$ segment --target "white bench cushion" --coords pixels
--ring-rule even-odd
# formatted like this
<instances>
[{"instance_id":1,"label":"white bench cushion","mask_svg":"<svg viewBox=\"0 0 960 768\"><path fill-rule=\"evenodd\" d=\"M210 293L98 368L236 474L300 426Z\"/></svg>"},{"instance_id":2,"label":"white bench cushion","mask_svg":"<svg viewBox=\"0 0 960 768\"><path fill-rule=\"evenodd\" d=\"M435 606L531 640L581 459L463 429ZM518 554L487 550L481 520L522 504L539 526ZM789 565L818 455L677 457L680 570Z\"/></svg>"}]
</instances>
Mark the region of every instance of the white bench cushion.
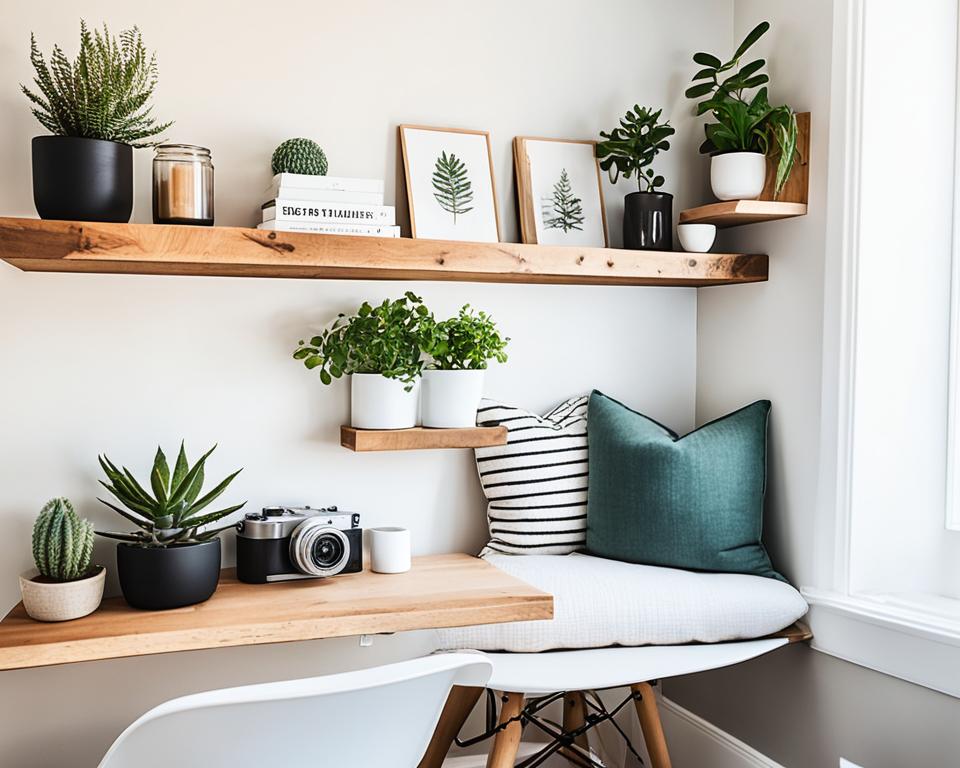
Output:
<instances>
[{"instance_id":1,"label":"white bench cushion","mask_svg":"<svg viewBox=\"0 0 960 768\"><path fill-rule=\"evenodd\" d=\"M554 619L457 628L438 630L441 649L472 649L488 651L537 652L548 650L695 643L713 643L762 637L785 628L804 615L808 606L794 587L774 579L750 575L703 573L619 562L577 553L565 555L511 556L491 553L484 558L499 568L554 596Z\"/></svg>"}]
</instances>

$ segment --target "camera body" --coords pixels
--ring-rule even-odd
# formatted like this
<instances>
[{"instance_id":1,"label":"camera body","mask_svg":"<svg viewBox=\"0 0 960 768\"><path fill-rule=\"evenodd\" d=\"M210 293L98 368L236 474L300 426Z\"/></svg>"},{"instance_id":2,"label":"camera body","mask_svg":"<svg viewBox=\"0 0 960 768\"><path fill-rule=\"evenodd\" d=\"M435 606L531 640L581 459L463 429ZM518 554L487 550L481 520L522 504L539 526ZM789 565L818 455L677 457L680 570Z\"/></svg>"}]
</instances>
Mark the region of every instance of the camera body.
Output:
<instances>
[{"instance_id":1,"label":"camera body","mask_svg":"<svg viewBox=\"0 0 960 768\"><path fill-rule=\"evenodd\" d=\"M327 577L343 573L355 573L362 570L362 532L359 514L339 511L335 506L316 509L307 507L264 507L261 513L249 513L237 525L237 578L245 583L263 583L295 579Z\"/></svg>"}]
</instances>

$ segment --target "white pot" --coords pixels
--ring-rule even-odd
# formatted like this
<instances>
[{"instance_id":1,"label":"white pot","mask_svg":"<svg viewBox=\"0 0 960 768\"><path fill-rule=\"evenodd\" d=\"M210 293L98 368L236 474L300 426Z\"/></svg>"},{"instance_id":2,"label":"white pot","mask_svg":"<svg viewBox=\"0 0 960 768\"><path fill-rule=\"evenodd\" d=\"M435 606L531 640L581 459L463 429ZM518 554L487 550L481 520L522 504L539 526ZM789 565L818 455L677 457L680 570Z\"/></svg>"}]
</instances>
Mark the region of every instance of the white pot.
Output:
<instances>
[{"instance_id":1,"label":"white pot","mask_svg":"<svg viewBox=\"0 0 960 768\"><path fill-rule=\"evenodd\" d=\"M716 225L712 224L696 223L698 224L678 224L677 230L681 246L685 251L703 253L708 252L713 245L716 235Z\"/></svg>"},{"instance_id":2,"label":"white pot","mask_svg":"<svg viewBox=\"0 0 960 768\"><path fill-rule=\"evenodd\" d=\"M472 427L476 425L476 415L483 392L484 370L428 370L423 373L422 423L424 427L445 428Z\"/></svg>"},{"instance_id":3,"label":"white pot","mask_svg":"<svg viewBox=\"0 0 960 768\"><path fill-rule=\"evenodd\" d=\"M411 570L411 545L410 530L400 527L380 527L369 529L370 543L371 568L374 572L388 574L401 573Z\"/></svg>"},{"instance_id":4,"label":"white pot","mask_svg":"<svg viewBox=\"0 0 960 768\"><path fill-rule=\"evenodd\" d=\"M404 429L416 426L418 412L420 383L418 379L409 392L405 391L405 385L402 381L387 378L379 374L352 374L351 379L351 426L360 429Z\"/></svg>"},{"instance_id":5,"label":"white pot","mask_svg":"<svg viewBox=\"0 0 960 768\"><path fill-rule=\"evenodd\" d=\"M762 192L766 176L766 158L763 154L754 152L734 152L716 155L711 158L711 187L714 195L721 201L732 200L748 200L758 198Z\"/></svg>"},{"instance_id":6,"label":"white pot","mask_svg":"<svg viewBox=\"0 0 960 768\"><path fill-rule=\"evenodd\" d=\"M106 569L101 566L95 575L75 581L46 583L32 580L40 574L35 568L20 575L20 587L24 607L28 615L35 620L51 622L71 620L88 615L99 607L103 594Z\"/></svg>"}]
</instances>

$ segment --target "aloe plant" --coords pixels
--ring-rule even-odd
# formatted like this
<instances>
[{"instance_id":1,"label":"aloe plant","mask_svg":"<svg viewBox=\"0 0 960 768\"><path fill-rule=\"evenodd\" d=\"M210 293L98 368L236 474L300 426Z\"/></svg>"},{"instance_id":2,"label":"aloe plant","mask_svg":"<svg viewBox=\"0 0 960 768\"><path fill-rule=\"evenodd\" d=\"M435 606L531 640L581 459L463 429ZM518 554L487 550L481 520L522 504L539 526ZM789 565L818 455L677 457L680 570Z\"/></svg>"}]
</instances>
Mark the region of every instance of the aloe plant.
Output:
<instances>
[{"instance_id":1,"label":"aloe plant","mask_svg":"<svg viewBox=\"0 0 960 768\"><path fill-rule=\"evenodd\" d=\"M187 458L183 441L172 474L162 449L158 447L150 477L150 494L126 467L119 468L104 455L97 457L109 482L99 481L126 510L104 499L98 499L102 503L137 526L140 530L129 533L96 531L101 536L139 544L146 547L163 547L173 544L197 543L211 539L221 531L231 528L232 524L210 529L204 528L243 508L246 502L201 515L203 510L221 495L242 469L232 473L201 497L205 462L215 449L216 445L208 451L191 467Z\"/></svg>"}]
</instances>

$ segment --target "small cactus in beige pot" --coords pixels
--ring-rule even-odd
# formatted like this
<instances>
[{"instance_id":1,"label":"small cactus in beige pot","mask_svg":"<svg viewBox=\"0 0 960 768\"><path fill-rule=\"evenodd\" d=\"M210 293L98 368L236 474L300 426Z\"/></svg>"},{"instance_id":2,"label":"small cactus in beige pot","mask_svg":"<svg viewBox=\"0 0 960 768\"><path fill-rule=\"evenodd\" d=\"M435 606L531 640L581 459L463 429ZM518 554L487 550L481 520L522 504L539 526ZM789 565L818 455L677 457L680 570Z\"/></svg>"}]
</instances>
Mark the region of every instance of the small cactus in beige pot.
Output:
<instances>
[{"instance_id":1,"label":"small cactus in beige pot","mask_svg":"<svg viewBox=\"0 0 960 768\"><path fill-rule=\"evenodd\" d=\"M35 569L21 575L20 583L25 611L34 619L44 621L62 621L82 617L94 611L101 602L105 577L105 568L91 565L94 532L92 523L79 517L67 498L54 498L43 507L34 525L32 540Z\"/></svg>"}]
</instances>

